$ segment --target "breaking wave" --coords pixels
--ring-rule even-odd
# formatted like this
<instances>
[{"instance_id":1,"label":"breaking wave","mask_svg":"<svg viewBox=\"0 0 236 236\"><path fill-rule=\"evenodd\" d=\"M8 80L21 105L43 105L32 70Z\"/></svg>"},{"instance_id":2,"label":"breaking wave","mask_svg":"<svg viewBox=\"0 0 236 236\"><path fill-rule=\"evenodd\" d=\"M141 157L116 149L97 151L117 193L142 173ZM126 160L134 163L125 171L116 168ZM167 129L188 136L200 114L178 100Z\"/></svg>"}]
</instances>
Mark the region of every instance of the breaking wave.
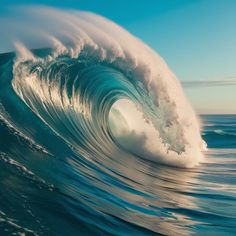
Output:
<instances>
[{"instance_id":1,"label":"breaking wave","mask_svg":"<svg viewBox=\"0 0 236 236\"><path fill-rule=\"evenodd\" d=\"M86 12L63 11L47 8L31 8L25 15L26 20L30 17L27 30L20 42L14 42L17 54L13 67L12 85L15 92L22 101L52 130L77 151L79 155L96 156L98 160L102 157L109 157L114 155L136 155L143 158L170 165L188 167L196 165L202 158L201 150L203 145L200 134L199 123L191 107L186 100L179 83L164 61L152 50L142 42L114 23L102 17ZM31 50L27 48L37 45L31 45L28 39L34 37L29 33L32 26L37 28L37 42L41 40L48 49Z\"/></svg>"}]
</instances>

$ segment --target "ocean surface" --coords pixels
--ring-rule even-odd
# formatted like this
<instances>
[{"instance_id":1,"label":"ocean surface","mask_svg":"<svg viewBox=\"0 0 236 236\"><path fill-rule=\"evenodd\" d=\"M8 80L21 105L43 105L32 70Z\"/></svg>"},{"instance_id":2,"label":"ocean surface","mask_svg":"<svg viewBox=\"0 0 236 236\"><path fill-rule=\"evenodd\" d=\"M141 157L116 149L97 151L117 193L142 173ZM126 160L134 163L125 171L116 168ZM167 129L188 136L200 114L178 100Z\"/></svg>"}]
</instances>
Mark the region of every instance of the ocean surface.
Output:
<instances>
[{"instance_id":1,"label":"ocean surface","mask_svg":"<svg viewBox=\"0 0 236 236\"><path fill-rule=\"evenodd\" d=\"M54 149L53 155L34 145L1 120L0 123L0 235L156 235L160 234L169 235L235 235L236 231L236 115L205 115L201 117L203 123L202 136L207 143L209 148L205 153L205 162L195 168L185 169L170 167L137 158L130 160L122 159L122 165L113 165L119 171L119 175L110 170L109 174L103 172L95 166L78 160L67 146L49 134L41 134L36 128L34 131Z\"/></svg>"},{"instance_id":2,"label":"ocean surface","mask_svg":"<svg viewBox=\"0 0 236 236\"><path fill-rule=\"evenodd\" d=\"M120 155L116 153L108 158L101 156L85 139L79 144L86 147L76 150L74 140L78 141L71 130L66 129L64 122L69 122L65 117L55 121L72 144L51 130L32 110L30 106L26 106L13 91L9 78L13 74L5 69L11 66L13 54L4 54L1 61L0 116L0 235L159 235L236 235L236 115L204 115L200 117L202 124L201 136L209 148L204 152L205 157L199 165L193 168L173 167L135 155ZM98 139L102 153L106 143ZM85 137L77 133L80 139ZM60 113L52 113L53 117ZM32 101L36 98L31 94ZM79 132L78 126L75 131Z\"/></svg>"},{"instance_id":3,"label":"ocean surface","mask_svg":"<svg viewBox=\"0 0 236 236\"><path fill-rule=\"evenodd\" d=\"M8 35L17 36L17 43L13 37L15 52L0 54L0 236L11 235L54 235L63 236L86 235L90 236L107 235L236 235L236 115L206 115L198 117L185 97L181 84L161 57L141 41L111 21L91 13L61 10L45 7L31 7L15 15L11 22L16 32Z\"/></svg>"}]
</instances>

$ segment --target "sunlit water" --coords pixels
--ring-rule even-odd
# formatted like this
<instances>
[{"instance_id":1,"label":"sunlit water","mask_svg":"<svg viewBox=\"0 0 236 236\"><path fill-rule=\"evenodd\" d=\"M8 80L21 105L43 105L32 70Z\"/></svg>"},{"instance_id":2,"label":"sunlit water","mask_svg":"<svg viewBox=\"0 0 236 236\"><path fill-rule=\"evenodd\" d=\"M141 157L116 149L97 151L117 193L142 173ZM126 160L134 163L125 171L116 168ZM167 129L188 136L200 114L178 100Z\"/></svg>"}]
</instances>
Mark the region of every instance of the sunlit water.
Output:
<instances>
[{"instance_id":1,"label":"sunlit water","mask_svg":"<svg viewBox=\"0 0 236 236\"><path fill-rule=\"evenodd\" d=\"M47 140L48 146L53 150L53 154L46 153L41 149L34 146L4 123L0 123L0 148L1 152L0 161L0 229L1 235L10 235L24 233L28 235L104 235L108 234L117 235L151 235L157 233L168 235L234 235L236 226L236 131L236 116L203 116L203 137L208 143L209 149L206 153L205 163L193 169L185 169L163 166L137 157L132 159L124 157L118 160L114 159L108 161L102 160L98 168L96 163L81 162L60 140L45 134L44 130L36 135ZM105 166L102 172L100 166ZM35 128L35 133L39 132Z\"/></svg>"}]
</instances>

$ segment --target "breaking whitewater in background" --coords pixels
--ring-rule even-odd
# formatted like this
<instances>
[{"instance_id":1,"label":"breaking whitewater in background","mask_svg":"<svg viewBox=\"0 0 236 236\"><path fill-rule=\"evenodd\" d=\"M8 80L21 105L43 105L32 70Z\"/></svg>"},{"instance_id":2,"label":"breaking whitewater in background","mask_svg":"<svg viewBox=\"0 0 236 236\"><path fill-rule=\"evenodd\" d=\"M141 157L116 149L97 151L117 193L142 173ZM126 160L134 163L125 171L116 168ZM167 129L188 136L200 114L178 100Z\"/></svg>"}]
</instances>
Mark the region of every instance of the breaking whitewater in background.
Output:
<instances>
[{"instance_id":1,"label":"breaking whitewater in background","mask_svg":"<svg viewBox=\"0 0 236 236\"><path fill-rule=\"evenodd\" d=\"M44 7L29 7L15 10L14 17L0 19L3 47L8 51L16 51L0 54L0 229L1 235L110 235L146 235L159 234L172 235L207 234L233 234L236 226L236 192L235 183L236 159L236 125L235 116L208 116L203 118L204 130L201 137L199 120L183 94L180 84L163 60L149 47L120 27L108 20L91 13L72 11L65 11ZM203 139L207 142L209 150L205 150L206 145ZM207 155L203 159L203 150Z\"/></svg>"}]
</instances>

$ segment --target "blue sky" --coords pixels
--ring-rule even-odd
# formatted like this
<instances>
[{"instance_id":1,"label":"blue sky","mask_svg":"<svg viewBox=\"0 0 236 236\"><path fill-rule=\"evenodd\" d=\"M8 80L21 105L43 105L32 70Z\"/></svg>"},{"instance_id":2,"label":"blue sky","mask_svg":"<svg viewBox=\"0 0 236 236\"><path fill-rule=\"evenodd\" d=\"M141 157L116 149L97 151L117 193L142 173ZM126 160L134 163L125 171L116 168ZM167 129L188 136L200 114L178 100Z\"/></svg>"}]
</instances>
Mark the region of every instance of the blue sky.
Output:
<instances>
[{"instance_id":1,"label":"blue sky","mask_svg":"<svg viewBox=\"0 0 236 236\"><path fill-rule=\"evenodd\" d=\"M34 0L27 1L21 0L12 0L11 4L23 5L34 4L40 4L64 8L71 8L90 11L100 14L116 22L141 39L154 49L163 57L180 80L192 82L185 87L185 92L198 112L201 113L236 113L236 9L236 0L121 0L117 1L113 0L69 0L65 1L45 0L40 1ZM7 6L9 6L9 1L5 0L1 0L0 7L0 16L7 14ZM232 79L233 83L221 83L215 84L214 81L226 81L228 78ZM196 85L195 81L201 81L201 86ZM204 81L211 81L211 83Z\"/></svg>"}]
</instances>

